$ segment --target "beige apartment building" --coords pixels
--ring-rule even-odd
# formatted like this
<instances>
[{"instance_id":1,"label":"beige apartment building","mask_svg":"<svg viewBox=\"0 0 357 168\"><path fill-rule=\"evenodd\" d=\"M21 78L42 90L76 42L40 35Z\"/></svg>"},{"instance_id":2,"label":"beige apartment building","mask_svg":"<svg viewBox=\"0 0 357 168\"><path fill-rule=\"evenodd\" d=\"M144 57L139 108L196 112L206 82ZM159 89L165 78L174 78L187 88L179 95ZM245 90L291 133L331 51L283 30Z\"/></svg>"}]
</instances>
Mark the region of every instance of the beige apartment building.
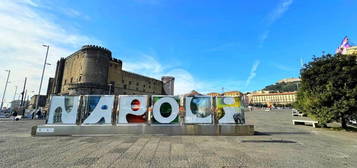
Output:
<instances>
[{"instance_id":1,"label":"beige apartment building","mask_svg":"<svg viewBox=\"0 0 357 168\"><path fill-rule=\"evenodd\" d=\"M274 104L278 104L283 105L290 104L296 101L296 92L285 92L281 93L254 93L248 94L249 103L251 104L255 104L258 103L270 105Z\"/></svg>"},{"instance_id":2,"label":"beige apartment building","mask_svg":"<svg viewBox=\"0 0 357 168\"><path fill-rule=\"evenodd\" d=\"M243 94L241 92L237 91L227 91L229 92L219 93L215 92L207 93L208 96L213 96L211 97L220 96L233 96L231 97L236 96L242 96Z\"/></svg>"}]
</instances>

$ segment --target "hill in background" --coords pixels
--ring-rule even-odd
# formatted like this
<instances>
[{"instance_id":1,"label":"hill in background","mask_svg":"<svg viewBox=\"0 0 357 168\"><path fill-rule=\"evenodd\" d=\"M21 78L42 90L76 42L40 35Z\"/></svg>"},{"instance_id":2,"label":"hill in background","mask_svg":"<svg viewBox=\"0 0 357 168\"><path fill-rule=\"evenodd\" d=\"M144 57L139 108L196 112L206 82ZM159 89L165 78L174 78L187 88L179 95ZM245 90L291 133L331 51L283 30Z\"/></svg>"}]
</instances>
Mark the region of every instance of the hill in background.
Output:
<instances>
[{"instance_id":1,"label":"hill in background","mask_svg":"<svg viewBox=\"0 0 357 168\"><path fill-rule=\"evenodd\" d=\"M263 90L265 91L269 91L273 93L284 92L292 92L297 91L298 85L301 83L298 81L294 82L286 82L288 83L284 82L278 83L266 86Z\"/></svg>"}]
</instances>

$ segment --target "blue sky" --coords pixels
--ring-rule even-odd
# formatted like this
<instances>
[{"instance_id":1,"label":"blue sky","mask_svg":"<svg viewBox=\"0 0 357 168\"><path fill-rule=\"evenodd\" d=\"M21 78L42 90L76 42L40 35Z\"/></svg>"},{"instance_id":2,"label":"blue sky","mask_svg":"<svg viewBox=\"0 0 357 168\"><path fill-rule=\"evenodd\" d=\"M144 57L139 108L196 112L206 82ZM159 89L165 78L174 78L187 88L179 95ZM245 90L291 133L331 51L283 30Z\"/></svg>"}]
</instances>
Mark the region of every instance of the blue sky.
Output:
<instances>
[{"instance_id":1,"label":"blue sky","mask_svg":"<svg viewBox=\"0 0 357 168\"><path fill-rule=\"evenodd\" d=\"M357 43L357 14L356 10L357 0L258 0L252 1L230 0L221 1L207 0L91 0L4 0L0 5L0 35L5 38L0 39L1 64L2 69L12 69L14 72L11 79L13 84L10 90L14 90L15 83L22 83L24 75L30 78L29 90L37 92L43 58L45 50L40 44L47 44L51 45L49 62L53 64L46 69L46 77L54 75L55 63L58 58L65 57L85 44L98 44L110 49L115 57L122 60L125 69L158 78L163 75L172 75L176 77L177 93L183 93L194 89L205 93L213 91L221 91L222 87L227 91L232 90L249 91L258 90L283 78L298 77L301 64L310 61L313 55L319 56L322 52L333 53L344 36L348 35L353 43ZM6 77L6 73L2 72L0 77L2 82ZM0 85L3 89L3 81Z\"/></svg>"}]
</instances>

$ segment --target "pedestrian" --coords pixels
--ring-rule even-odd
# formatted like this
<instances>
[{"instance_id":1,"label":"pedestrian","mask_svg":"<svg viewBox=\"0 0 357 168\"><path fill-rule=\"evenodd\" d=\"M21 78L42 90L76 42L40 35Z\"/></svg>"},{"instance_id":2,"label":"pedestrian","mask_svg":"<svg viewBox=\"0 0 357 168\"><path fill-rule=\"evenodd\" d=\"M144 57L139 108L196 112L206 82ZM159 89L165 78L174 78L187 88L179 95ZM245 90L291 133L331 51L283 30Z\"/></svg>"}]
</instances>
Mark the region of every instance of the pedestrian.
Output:
<instances>
[{"instance_id":1,"label":"pedestrian","mask_svg":"<svg viewBox=\"0 0 357 168\"><path fill-rule=\"evenodd\" d=\"M37 114L37 118L40 119L41 119L41 109L38 109L37 113L35 114Z\"/></svg>"},{"instance_id":2,"label":"pedestrian","mask_svg":"<svg viewBox=\"0 0 357 168\"><path fill-rule=\"evenodd\" d=\"M32 115L32 119L34 119L35 113L33 110Z\"/></svg>"}]
</instances>

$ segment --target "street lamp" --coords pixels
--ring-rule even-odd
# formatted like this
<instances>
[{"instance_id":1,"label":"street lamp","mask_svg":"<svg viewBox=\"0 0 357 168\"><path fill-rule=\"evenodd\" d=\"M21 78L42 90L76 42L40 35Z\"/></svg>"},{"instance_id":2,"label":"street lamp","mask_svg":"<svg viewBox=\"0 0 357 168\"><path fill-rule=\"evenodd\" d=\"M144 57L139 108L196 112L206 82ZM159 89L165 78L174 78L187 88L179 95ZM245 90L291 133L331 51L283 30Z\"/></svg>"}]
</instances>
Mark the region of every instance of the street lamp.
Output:
<instances>
[{"instance_id":1,"label":"street lamp","mask_svg":"<svg viewBox=\"0 0 357 168\"><path fill-rule=\"evenodd\" d=\"M109 93L107 94L111 95L111 90L112 84L108 84L109 88Z\"/></svg>"},{"instance_id":2,"label":"street lamp","mask_svg":"<svg viewBox=\"0 0 357 168\"><path fill-rule=\"evenodd\" d=\"M9 70L4 70L8 72L7 78L4 91L3 94L1 103L0 110L1 111L3 107L4 99L7 87L8 83L8 81L10 74L11 71Z\"/></svg>"},{"instance_id":3,"label":"street lamp","mask_svg":"<svg viewBox=\"0 0 357 168\"><path fill-rule=\"evenodd\" d=\"M43 67L41 79L38 93L38 97L36 99L36 107L35 109L39 108L38 107L39 100L40 96L41 89L44 75L45 69L47 63L47 59L49 50L49 45L42 45L42 46L47 48L46 53L46 54Z\"/></svg>"}]
</instances>

